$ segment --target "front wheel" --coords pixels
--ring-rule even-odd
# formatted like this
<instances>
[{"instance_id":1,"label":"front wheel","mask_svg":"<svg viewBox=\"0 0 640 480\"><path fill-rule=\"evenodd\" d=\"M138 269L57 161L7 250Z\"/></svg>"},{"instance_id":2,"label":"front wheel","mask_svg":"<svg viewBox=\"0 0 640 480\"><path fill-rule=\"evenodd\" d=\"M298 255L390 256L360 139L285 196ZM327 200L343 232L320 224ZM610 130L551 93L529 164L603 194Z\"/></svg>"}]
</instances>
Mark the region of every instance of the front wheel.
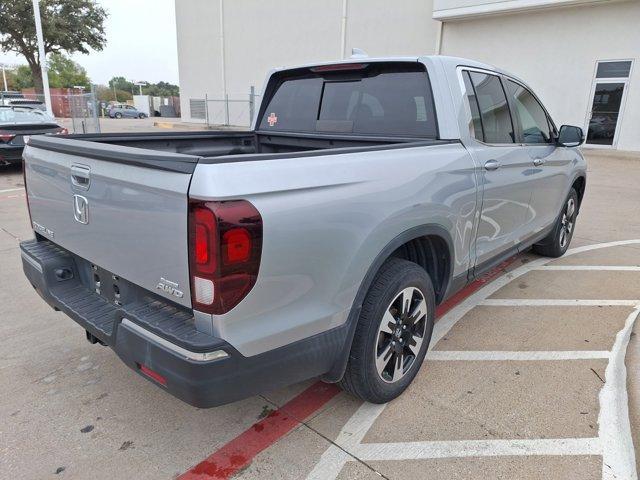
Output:
<instances>
[{"instance_id":1,"label":"front wheel","mask_svg":"<svg viewBox=\"0 0 640 480\"><path fill-rule=\"evenodd\" d=\"M142 113L141 112L138 116L139 119L143 119L146 118L146 114Z\"/></svg>"},{"instance_id":2,"label":"front wheel","mask_svg":"<svg viewBox=\"0 0 640 480\"><path fill-rule=\"evenodd\" d=\"M115 113L114 117L117 119L121 119L122 118L122 114L118 112L119 113Z\"/></svg>"},{"instance_id":3,"label":"front wheel","mask_svg":"<svg viewBox=\"0 0 640 480\"><path fill-rule=\"evenodd\" d=\"M578 196L575 189L572 187L564 204L561 212L552 231L540 244L534 245L533 250L537 253L544 256L555 258L562 256L567 251L573 235L578 211Z\"/></svg>"},{"instance_id":4,"label":"front wheel","mask_svg":"<svg viewBox=\"0 0 640 480\"><path fill-rule=\"evenodd\" d=\"M432 283L426 271L417 264L403 259L391 258L383 264L366 295L358 321L345 373L340 385L344 390L366 401L374 403L385 403L399 396L408 386L416 375L423 361L430 341L434 323L435 295Z\"/></svg>"}]
</instances>

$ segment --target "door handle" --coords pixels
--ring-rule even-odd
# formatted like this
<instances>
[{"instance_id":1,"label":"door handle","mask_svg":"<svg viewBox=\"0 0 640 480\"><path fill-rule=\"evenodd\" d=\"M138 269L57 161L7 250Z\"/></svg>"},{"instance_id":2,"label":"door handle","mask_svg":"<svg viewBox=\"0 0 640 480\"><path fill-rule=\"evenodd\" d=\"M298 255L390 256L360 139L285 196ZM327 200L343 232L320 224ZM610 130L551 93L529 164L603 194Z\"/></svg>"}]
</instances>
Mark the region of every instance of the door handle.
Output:
<instances>
[{"instance_id":1,"label":"door handle","mask_svg":"<svg viewBox=\"0 0 640 480\"><path fill-rule=\"evenodd\" d=\"M500 164L497 160L493 159L492 160L488 160L484 165L484 168L489 171L497 170L500 166Z\"/></svg>"},{"instance_id":2,"label":"door handle","mask_svg":"<svg viewBox=\"0 0 640 480\"><path fill-rule=\"evenodd\" d=\"M534 158L533 161L533 165L536 166L540 166L544 164L545 162L546 161L542 158Z\"/></svg>"},{"instance_id":3,"label":"door handle","mask_svg":"<svg viewBox=\"0 0 640 480\"><path fill-rule=\"evenodd\" d=\"M90 183L90 168L87 166L75 164L70 167L71 173L71 181L72 185L79 188L84 190L88 190Z\"/></svg>"}]
</instances>

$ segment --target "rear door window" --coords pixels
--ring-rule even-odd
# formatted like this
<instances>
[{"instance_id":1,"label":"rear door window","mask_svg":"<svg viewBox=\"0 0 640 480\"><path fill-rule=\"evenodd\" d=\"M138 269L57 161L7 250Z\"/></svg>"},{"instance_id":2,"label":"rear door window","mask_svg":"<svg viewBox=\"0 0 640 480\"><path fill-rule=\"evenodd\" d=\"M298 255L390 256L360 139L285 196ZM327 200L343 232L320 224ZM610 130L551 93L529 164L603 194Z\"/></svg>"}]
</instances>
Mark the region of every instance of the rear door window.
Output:
<instances>
[{"instance_id":1,"label":"rear door window","mask_svg":"<svg viewBox=\"0 0 640 480\"><path fill-rule=\"evenodd\" d=\"M496 144L515 143L514 129L507 99L500 80L499 76L472 71L469 73L474 89L478 105L483 132L484 142L489 143Z\"/></svg>"},{"instance_id":2,"label":"rear door window","mask_svg":"<svg viewBox=\"0 0 640 480\"><path fill-rule=\"evenodd\" d=\"M437 134L435 111L427 71L417 69L417 65L412 64L412 70L400 71L389 71L393 66L383 67L372 65L364 71L335 74L326 73L321 76L285 80L278 88L269 103L262 117L260 128L267 131L287 131L329 133L346 133L387 136L422 136L435 138Z\"/></svg>"},{"instance_id":3,"label":"rear door window","mask_svg":"<svg viewBox=\"0 0 640 480\"><path fill-rule=\"evenodd\" d=\"M531 92L521 85L510 80L506 80L506 86L515 107L515 113L521 125L522 133L522 142L528 144L549 143L553 140L549 122L546 114L543 108Z\"/></svg>"}]
</instances>

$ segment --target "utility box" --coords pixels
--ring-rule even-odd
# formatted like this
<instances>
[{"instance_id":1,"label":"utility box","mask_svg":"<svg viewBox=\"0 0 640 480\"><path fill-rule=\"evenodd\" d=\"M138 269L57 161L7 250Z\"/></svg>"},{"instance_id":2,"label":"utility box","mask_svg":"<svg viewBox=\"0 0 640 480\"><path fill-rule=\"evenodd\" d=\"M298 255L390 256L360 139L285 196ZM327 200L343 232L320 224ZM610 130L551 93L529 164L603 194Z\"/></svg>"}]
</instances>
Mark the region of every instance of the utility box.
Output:
<instances>
[{"instance_id":1,"label":"utility box","mask_svg":"<svg viewBox=\"0 0 640 480\"><path fill-rule=\"evenodd\" d=\"M148 117L153 116L150 103L151 103L151 99L149 95L134 95L133 98L134 107L139 111L145 113Z\"/></svg>"}]
</instances>

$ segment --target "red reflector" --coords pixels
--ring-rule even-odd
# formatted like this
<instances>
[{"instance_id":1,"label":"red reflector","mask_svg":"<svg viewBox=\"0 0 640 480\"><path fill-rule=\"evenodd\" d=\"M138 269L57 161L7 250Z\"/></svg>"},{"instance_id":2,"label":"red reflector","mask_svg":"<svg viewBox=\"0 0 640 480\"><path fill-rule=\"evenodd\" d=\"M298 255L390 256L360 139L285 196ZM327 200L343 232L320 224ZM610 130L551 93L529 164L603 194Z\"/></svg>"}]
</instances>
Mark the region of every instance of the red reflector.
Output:
<instances>
[{"instance_id":1,"label":"red reflector","mask_svg":"<svg viewBox=\"0 0 640 480\"><path fill-rule=\"evenodd\" d=\"M163 386L167 386L167 382L166 378L149 368L141 364L138 364L139 370L144 374L155 381Z\"/></svg>"},{"instance_id":2,"label":"red reflector","mask_svg":"<svg viewBox=\"0 0 640 480\"><path fill-rule=\"evenodd\" d=\"M251 239L249 234L245 228L234 228L224 233L223 240L223 258L225 263L228 264L247 261L249 257L251 249Z\"/></svg>"}]
</instances>

